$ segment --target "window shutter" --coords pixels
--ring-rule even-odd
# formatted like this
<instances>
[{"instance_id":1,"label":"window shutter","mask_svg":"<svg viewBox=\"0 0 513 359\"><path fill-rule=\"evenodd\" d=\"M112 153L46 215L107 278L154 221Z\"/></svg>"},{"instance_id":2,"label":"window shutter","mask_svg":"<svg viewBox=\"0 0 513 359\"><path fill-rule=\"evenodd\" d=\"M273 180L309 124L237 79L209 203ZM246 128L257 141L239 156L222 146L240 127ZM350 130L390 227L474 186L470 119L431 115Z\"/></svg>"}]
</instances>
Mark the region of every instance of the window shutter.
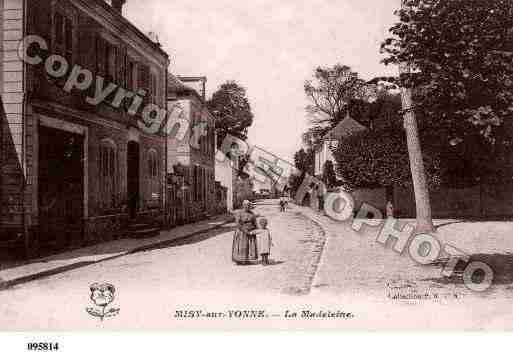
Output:
<instances>
[{"instance_id":1,"label":"window shutter","mask_svg":"<svg viewBox=\"0 0 513 359\"><path fill-rule=\"evenodd\" d=\"M145 89L145 76L144 65L140 64L140 65L138 68L138 88L141 89Z\"/></svg>"},{"instance_id":2,"label":"window shutter","mask_svg":"<svg viewBox=\"0 0 513 359\"><path fill-rule=\"evenodd\" d=\"M71 19L66 18L65 21L64 31L65 35L65 43L66 55L72 55L73 51L73 24L71 20Z\"/></svg>"},{"instance_id":3,"label":"window shutter","mask_svg":"<svg viewBox=\"0 0 513 359\"><path fill-rule=\"evenodd\" d=\"M55 13L54 20L54 49L55 53L62 56L66 56L65 49L64 26L64 22L65 20L63 16L59 13Z\"/></svg>"},{"instance_id":4,"label":"window shutter","mask_svg":"<svg viewBox=\"0 0 513 359\"><path fill-rule=\"evenodd\" d=\"M113 148L108 149L110 150L110 175L113 179L115 177L116 173L116 154Z\"/></svg>"},{"instance_id":5,"label":"window shutter","mask_svg":"<svg viewBox=\"0 0 513 359\"><path fill-rule=\"evenodd\" d=\"M51 9L44 3L40 2L40 3L33 4L29 8L31 12L31 16L32 20L33 28L36 34L42 37L49 42L52 37L52 18Z\"/></svg>"},{"instance_id":6,"label":"window shutter","mask_svg":"<svg viewBox=\"0 0 513 359\"><path fill-rule=\"evenodd\" d=\"M130 60L127 54L125 52L124 61L124 85L127 90L131 90L131 85L130 64Z\"/></svg>"},{"instance_id":7,"label":"window shutter","mask_svg":"<svg viewBox=\"0 0 513 359\"><path fill-rule=\"evenodd\" d=\"M97 64L96 62L97 68L97 74L101 76L105 76L106 71L105 66L106 61L105 56L106 58L106 51L105 42L102 37L98 35L96 39L96 50Z\"/></svg>"},{"instance_id":8,"label":"window shutter","mask_svg":"<svg viewBox=\"0 0 513 359\"><path fill-rule=\"evenodd\" d=\"M54 26L55 36L56 46L60 46L64 45L63 28L64 24L64 20L63 16L59 13L56 13L54 19Z\"/></svg>"},{"instance_id":9,"label":"window shutter","mask_svg":"<svg viewBox=\"0 0 513 359\"><path fill-rule=\"evenodd\" d=\"M117 82L117 68L118 49L117 47L110 44L111 43L106 43L106 47L107 53L106 58L107 76L110 82Z\"/></svg>"},{"instance_id":10,"label":"window shutter","mask_svg":"<svg viewBox=\"0 0 513 359\"><path fill-rule=\"evenodd\" d=\"M199 193L198 186L199 179L198 168L199 170L198 166L195 166L194 169L194 182L195 198L196 202L198 199L198 191Z\"/></svg>"},{"instance_id":11,"label":"window shutter","mask_svg":"<svg viewBox=\"0 0 513 359\"><path fill-rule=\"evenodd\" d=\"M150 81L149 76L150 76L149 72L149 68L147 65L141 64L140 65L138 69L138 83L139 89L144 89L148 91L151 90L149 84Z\"/></svg>"}]
</instances>

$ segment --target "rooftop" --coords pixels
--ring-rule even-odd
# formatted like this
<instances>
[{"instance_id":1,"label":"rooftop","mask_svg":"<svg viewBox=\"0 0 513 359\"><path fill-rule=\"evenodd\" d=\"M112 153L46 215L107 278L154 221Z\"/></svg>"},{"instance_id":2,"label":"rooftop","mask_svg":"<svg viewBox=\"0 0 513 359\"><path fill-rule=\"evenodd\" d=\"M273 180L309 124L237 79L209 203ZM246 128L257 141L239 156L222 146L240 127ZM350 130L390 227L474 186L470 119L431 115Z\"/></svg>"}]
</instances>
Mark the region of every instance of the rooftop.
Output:
<instances>
[{"instance_id":1,"label":"rooftop","mask_svg":"<svg viewBox=\"0 0 513 359\"><path fill-rule=\"evenodd\" d=\"M368 128L364 126L354 119L348 114L343 120L324 137L324 140L340 140L349 137L354 134L360 132L366 131Z\"/></svg>"}]
</instances>

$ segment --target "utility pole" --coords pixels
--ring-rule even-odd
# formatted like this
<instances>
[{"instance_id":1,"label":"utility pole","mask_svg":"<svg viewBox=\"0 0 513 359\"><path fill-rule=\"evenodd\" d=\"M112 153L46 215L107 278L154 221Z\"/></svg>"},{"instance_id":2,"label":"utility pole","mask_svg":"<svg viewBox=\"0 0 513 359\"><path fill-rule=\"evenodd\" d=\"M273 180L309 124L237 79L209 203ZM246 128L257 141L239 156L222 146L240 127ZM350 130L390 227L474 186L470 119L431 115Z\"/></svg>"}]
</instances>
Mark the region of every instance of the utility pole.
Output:
<instances>
[{"instance_id":1,"label":"utility pole","mask_svg":"<svg viewBox=\"0 0 513 359\"><path fill-rule=\"evenodd\" d=\"M412 88L401 88L402 106L404 117L404 128L406 133L410 164L411 171L414 189L416 208L416 218L417 222L416 233L431 233L435 232L435 228L433 224L429 192L427 184L424 164L420 140L418 130L418 126L412 98ZM410 65L407 63L402 63L399 67L400 75L410 73ZM402 10L406 5L406 0L400 0Z\"/></svg>"}]
</instances>

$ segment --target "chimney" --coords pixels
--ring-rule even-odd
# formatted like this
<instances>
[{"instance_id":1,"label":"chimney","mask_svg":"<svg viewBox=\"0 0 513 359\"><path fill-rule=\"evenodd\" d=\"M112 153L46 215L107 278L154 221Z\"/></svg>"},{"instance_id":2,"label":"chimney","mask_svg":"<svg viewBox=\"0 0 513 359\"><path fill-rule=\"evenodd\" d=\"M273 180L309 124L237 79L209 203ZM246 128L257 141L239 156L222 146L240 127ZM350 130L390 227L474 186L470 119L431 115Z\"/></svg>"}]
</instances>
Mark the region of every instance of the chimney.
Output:
<instances>
[{"instance_id":1,"label":"chimney","mask_svg":"<svg viewBox=\"0 0 513 359\"><path fill-rule=\"evenodd\" d=\"M126 2L126 0L111 0L112 7L115 11L121 15L123 15L123 7Z\"/></svg>"}]
</instances>

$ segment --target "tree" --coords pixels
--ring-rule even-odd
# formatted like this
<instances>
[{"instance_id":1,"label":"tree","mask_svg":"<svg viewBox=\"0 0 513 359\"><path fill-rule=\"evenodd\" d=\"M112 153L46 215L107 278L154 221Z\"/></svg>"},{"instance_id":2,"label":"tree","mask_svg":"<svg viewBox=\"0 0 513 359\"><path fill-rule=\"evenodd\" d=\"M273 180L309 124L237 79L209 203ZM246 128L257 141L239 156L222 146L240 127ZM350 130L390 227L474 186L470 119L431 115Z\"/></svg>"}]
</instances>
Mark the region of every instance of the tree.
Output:
<instances>
[{"instance_id":1,"label":"tree","mask_svg":"<svg viewBox=\"0 0 513 359\"><path fill-rule=\"evenodd\" d=\"M309 80L305 82L305 93L310 103L307 107L307 112L310 116L312 125L316 126L333 128L345 117L348 110L348 106L351 101L357 99L366 99L368 92L368 87L364 81L360 79L357 73L352 71L350 67L339 64L332 67L319 67L315 70L313 80Z\"/></svg>"},{"instance_id":2,"label":"tree","mask_svg":"<svg viewBox=\"0 0 513 359\"><path fill-rule=\"evenodd\" d=\"M504 131L504 120L513 116L513 82L512 49L513 5L512 1L496 0L444 0L405 0L402 9L397 12L400 21L390 29L393 37L385 40L381 48L388 56L384 62L400 65L405 69L395 81L403 88L403 100L406 110L405 121L412 164L412 173L417 185L416 201L424 203L417 209L429 215L427 191L422 190L423 184L422 162L418 137L415 133L417 129L416 112L422 114L425 123L420 123L421 127L430 127L442 135L438 137L441 147L473 142L477 134L485 138L491 147L495 146L497 135ZM485 172L488 166L477 166ZM480 152L494 154L494 150ZM416 90L412 101L412 89ZM483 177L486 173L481 173L476 177ZM415 113L412 104L416 103Z\"/></svg>"},{"instance_id":3,"label":"tree","mask_svg":"<svg viewBox=\"0 0 513 359\"><path fill-rule=\"evenodd\" d=\"M427 182L424 160L419 137L418 124L413 106L412 97L412 92L411 88L402 88L402 100L404 115L404 126L406 133L407 145L411 172L415 196L417 224L416 229L418 233L431 233L436 230L433 223L431 206Z\"/></svg>"},{"instance_id":4,"label":"tree","mask_svg":"<svg viewBox=\"0 0 513 359\"><path fill-rule=\"evenodd\" d=\"M216 125L218 136L217 142L220 147L225 137L229 134L243 140L247 140L247 135L248 129L253 123L254 118L249 101L247 98L246 90L233 81L228 81L220 86L220 88L213 94L212 98L208 101L207 105L210 111L217 118Z\"/></svg>"},{"instance_id":5,"label":"tree","mask_svg":"<svg viewBox=\"0 0 513 359\"><path fill-rule=\"evenodd\" d=\"M303 142L306 147L311 149L316 148L322 145L324 137L326 136L331 129L331 127L327 126L313 126L304 133L302 137Z\"/></svg>"},{"instance_id":6,"label":"tree","mask_svg":"<svg viewBox=\"0 0 513 359\"><path fill-rule=\"evenodd\" d=\"M311 175L315 174L314 173L315 161L315 152L311 149L306 150L301 148L294 156L294 162L296 169L303 173L307 173Z\"/></svg>"},{"instance_id":7,"label":"tree","mask_svg":"<svg viewBox=\"0 0 513 359\"><path fill-rule=\"evenodd\" d=\"M407 186L411 181L411 176L406 139L404 133L396 128L391 127L383 129L372 130L356 134L340 142L334 152L334 156L337 163L336 170L345 188L351 190L359 188L371 188L401 186ZM435 188L440 185L442 173L438 152L428 147L424 155L430 187Z\"/></svg>"},{"instance_id":8,"label":"tree","mask_svg":"<svg viewBox=\"0 0 513 359\"><path fill-rule=\"evenodd\" d=\"M309 150L301 149L295 153L294 158L294 164L296 169L300 172L298 175L294 174L290 176L288 185L290 188L292 193L296 193L300 186L303 182L307 174L313 176L315 167L315 154L314 150L310 148Z\"/></svg>"},{"instance_id":9,"label":"tree","mask_svg":"<svg viewBox=\"0 0 513 359\"><path fill-rule=\"evenodd\" d=\"M496 134L501 131L500 124L513 115L513 31L513 2L502 0L444 0L408 0L405 7L397 12L400 21L390 29L393 37L386 39L382 46L382 51L388 56L384 61L388 64L408 64L413 71L403 73L401 77L396 79L397 83L406 88L414 88L418 90L414 99L417 110L423 113L425 120L433 121L437 128L446 130L450 135L449 140L464 139L466 135L481 134L492 142Z\"/></svg>"}]
</instances>

